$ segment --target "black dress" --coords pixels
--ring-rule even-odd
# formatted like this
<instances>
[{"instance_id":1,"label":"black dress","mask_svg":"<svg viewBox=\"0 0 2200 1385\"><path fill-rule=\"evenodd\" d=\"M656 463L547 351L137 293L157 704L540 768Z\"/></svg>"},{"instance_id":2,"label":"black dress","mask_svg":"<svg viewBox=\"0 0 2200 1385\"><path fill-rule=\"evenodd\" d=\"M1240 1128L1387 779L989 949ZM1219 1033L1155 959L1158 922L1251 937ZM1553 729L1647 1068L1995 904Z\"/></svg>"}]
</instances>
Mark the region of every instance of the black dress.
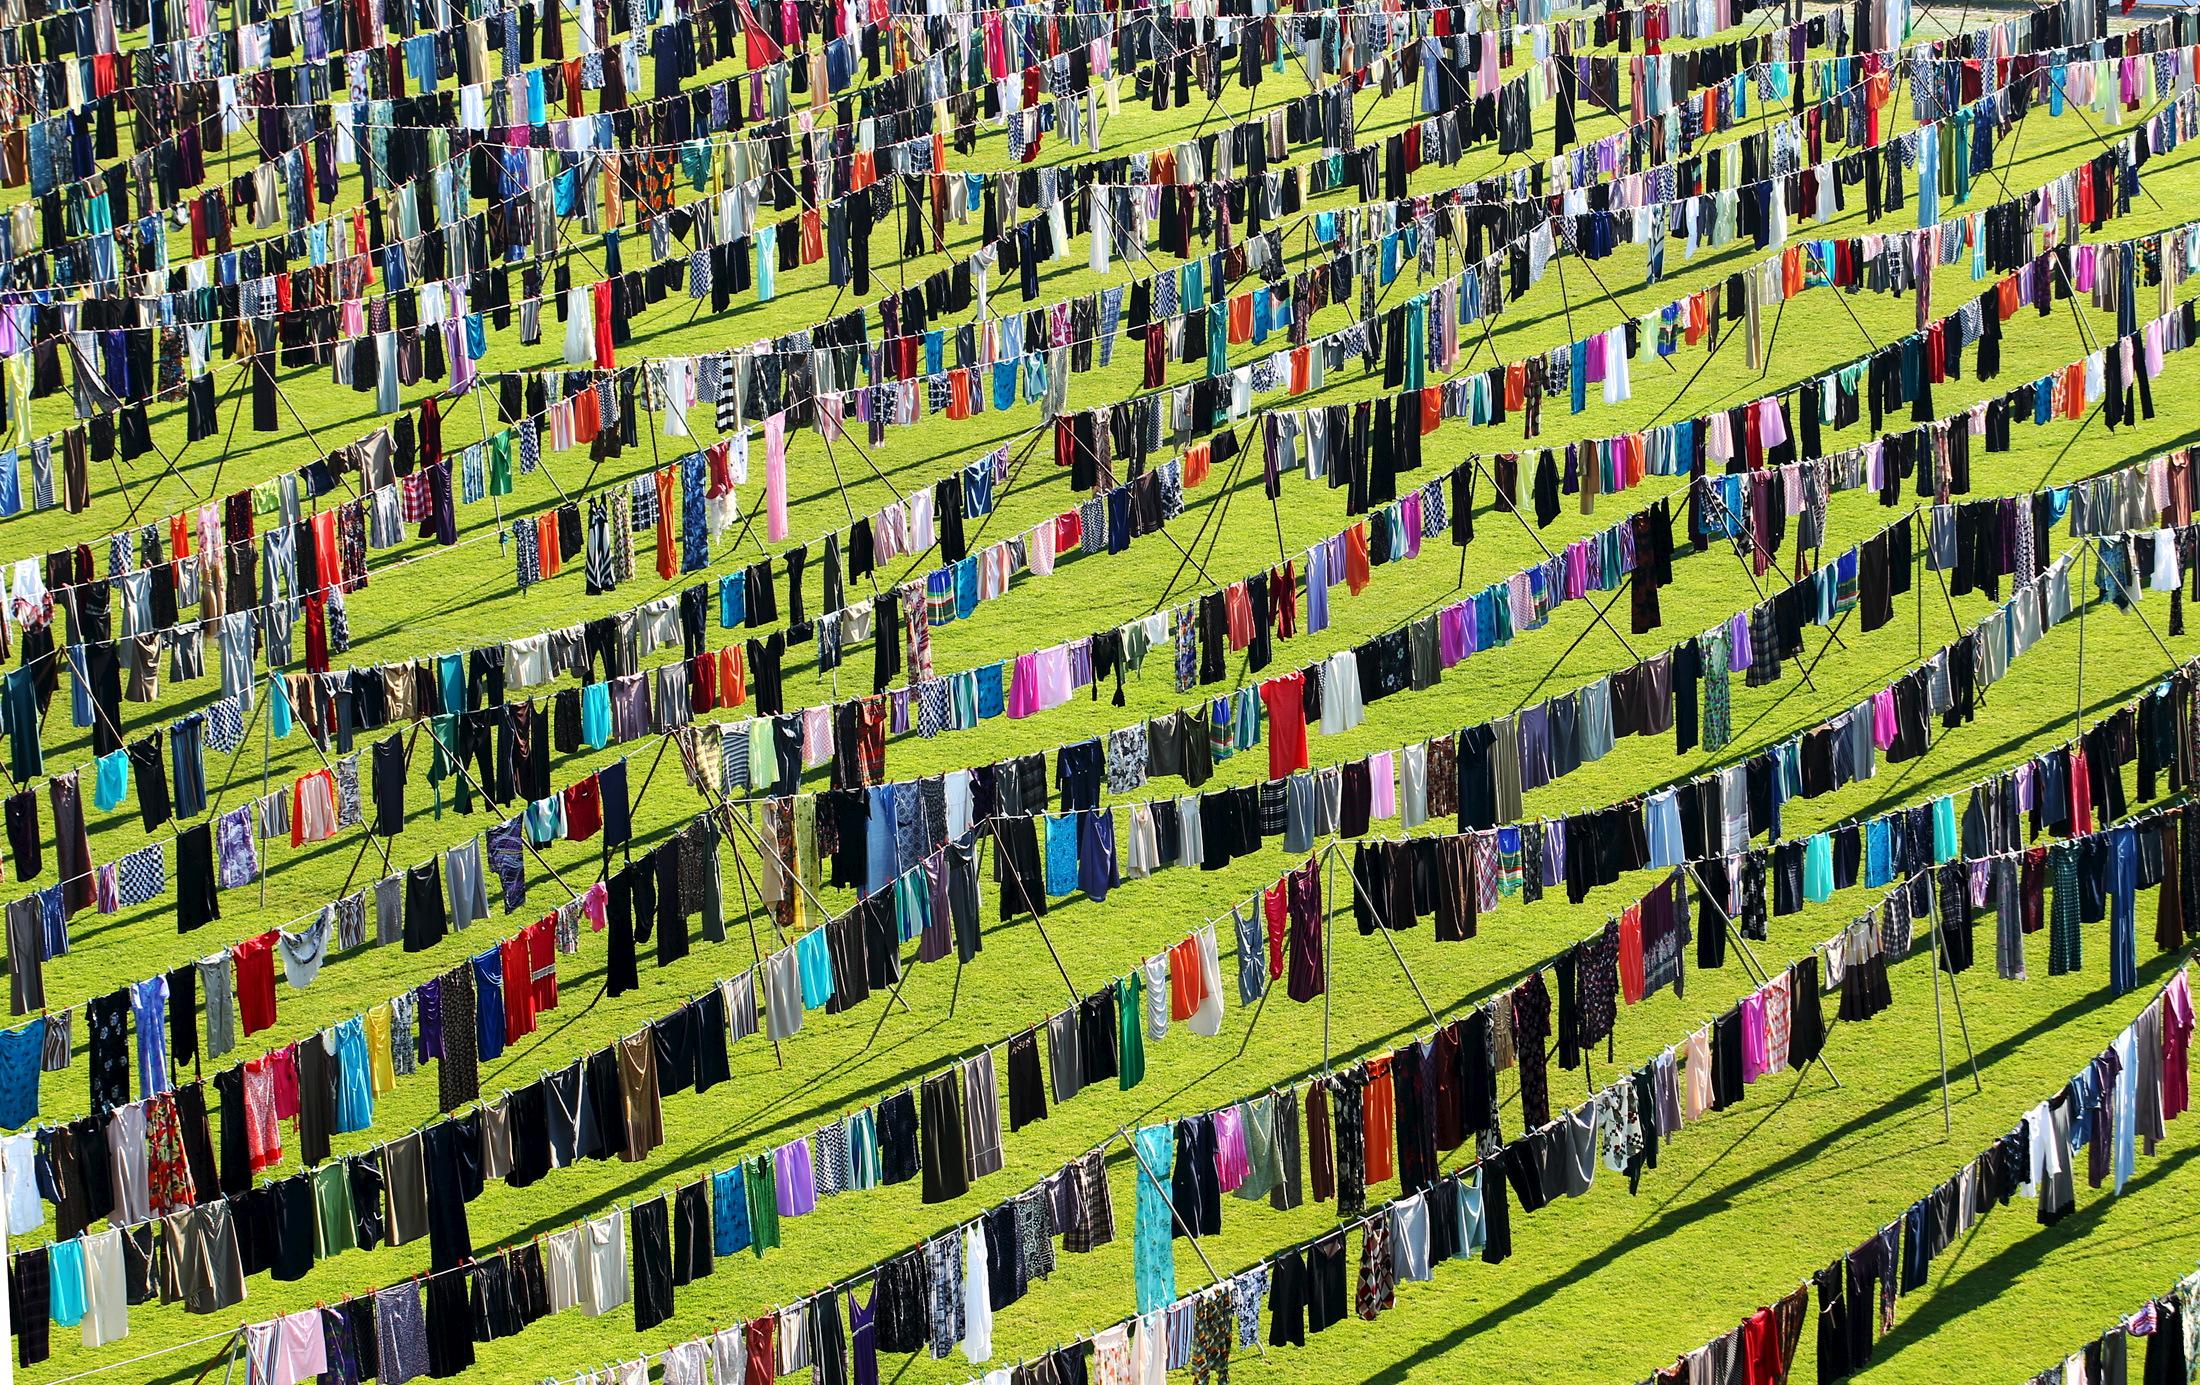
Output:
<instances>
[{"instance_id":1,"label":"black dress","mask_svg":"<svg viewBox=\"0 0 2200 1385\"><path fill-rule=\"evenodd\" d=\"M664 1198L634 1206L630 1214L630 1230L635 1328L643 1332L669 1319L673 1311L673 1266L669 1210Z\"/></svg>"},{"instance_id":2,"label":"black dress","mask_svg":"<svg viewBox=\"0 0 2200 1385\"><path fill-rule=\"evenodd\" d=\"M958 1074L950 1073L927 1078L922 1087L921 1165L923 1174L922 1201L927 1204L954 1200L967 1191L964 1126L961 1104L961 1082Z\"/></svg>"}]
</instances>

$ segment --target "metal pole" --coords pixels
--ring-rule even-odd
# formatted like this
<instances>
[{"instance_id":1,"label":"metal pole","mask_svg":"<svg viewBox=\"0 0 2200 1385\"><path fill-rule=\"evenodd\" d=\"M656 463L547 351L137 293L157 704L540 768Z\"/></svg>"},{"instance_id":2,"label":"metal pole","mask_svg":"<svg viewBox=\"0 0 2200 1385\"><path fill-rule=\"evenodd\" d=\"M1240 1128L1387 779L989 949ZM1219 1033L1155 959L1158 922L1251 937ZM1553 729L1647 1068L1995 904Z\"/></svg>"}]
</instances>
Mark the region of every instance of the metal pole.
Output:
<instances>
[{"instance_id":1,"label":"metal pole","mask_svg":"<svg viewBox=\"0 0 2200 1385\"><path fill-rule=\"evenodd\" d=\"M1933 952L1932 961L1936 1035L1940 1068L1940 1083L1943 1101L1944 1135L1952 1135L1952 1105L1949 1091L1946 1040L1941 995L1940 977L1942 952L1938 942L1938 922L1936 918L1934 927L1928 930Z\"/></svg>"},{"instance_id":2,"label":"metal pole","mask_svg":"<svg viewBox=\"0 0 2200 1385\"><path fill-rule=\"evenodd\" d=\"M2083 733L2085 649L2086 619L2091 603L2090 582L2082 584L2078 595L2079 623L2078 643L2075 676L2075 698L2073 722L2073 738ZM2084 547L2088 574L2091 574L2095 560L2093 546L2087 543Z\"/></svg>"},{"instance_id":3,"label":"metal pole","mask_svg":"<svg viewBox=\"0 0 2200 1385\"><path fill-rule=\"evenodd\" d=\"M1958 1016L1959 1026L1965 1045L1976 1092L1983 1093L1983 1084L1977 1069L1975 1052L1968 1031L1967 1020L1961 1003L1960 992L1954 972L1950 971L1948 975L1950 993Z\"/></svg>"},{"instance_id":4,"label":"metal pole","mask_svg":"<svg viewBox=\"0 0 2200 1385\"><path fill-rule=\"evenodd\" d=\"M764 958L756 925L756 908L749 901L749 876L747 867L736 851L732 853L737 878L742 893L745 922L752 942L752 973L761 970ZM783 1069L784 1063L779 1042L775 1039L770 1039L776 1066Z\"/></svg>"},{"instance_id":5,"label":"metal pole","mask_svg":"<svg viewBox=\"0 0 2200 1385\"><path fill-rule=\"evenodd\" d=\"M1695 881L1699 892L1713 901L1721 916L1721 926L1733 941L1744 959L1745 969L1757 977L1760 985L1769 981L1769 977L1734 923L1726 905L1709 889L1693 862L1684 862L1683 866ZM1821 1051L1815 1060L1838 1089L1844 1086Z\"/></svg>"},{"instance_id":6,"label":"metal pole","mask_svg":"<svg viewBox=\"0 0 2200 1385\"><path fill-rule=\"evenodd\" d=\"M272 701L278 694L287 698L287 685L281 682L281 675L271 668L269 683L269 716L262 721L263 743L262 795L252 811L253 845L259 868L259 906L264 908L266 901L267 862L263 842L264 836L261 819L269 792L272 719Z\"/></svg>"},{"instance_id":7,"label":"metal pole","mask_svg":"<svg viewBox=\"0 0 2200 1385\"><path fill-rule=\"evenodd\" d=\"M1223 1280L1201 1243L1199 1236L1184 1221L1177 1211L1173 1197L1168 1199L1174 1225L1189 1240L1215 1285L1220 1286ZM1159 1189L1168 1191L1146 1160L1135 1140L1120 1124L1115 1130L1130 1150L1144 1175ZM1265 1359L1265 1347L1256 1339L1255 1346Z\"/></svg>"},{"instance_id":8,"label":"metal pole","mask_svg":"<svg viewBox=\"0 0 2200 1385\"><path fill-rule=\"evenodd\" d=\"M1440 1023L1438 1016L1422 991L1410 967L1404 958L1393 937L1389 919L1381 901L1374 900L1370 895L1369 901L1380 913L1378 932L1384 937L1416 997L1420 1001L1431 1024L1435 1025ZM1365 894L1356 875L1347 870L1356 899Z\"/></svg>"},{"instance_id":9,"label":"metal pole","mask_svg":"<svg viewBox=\"0 0 2200 1385\"><path fill-rule=\"evenodd\" d=\"M1040 913L1031 900L1020 871L1012 872L1017 886L1017 892L1026 910L1031 916L1064 982L1073 1004L1082 1000L1062 960L1040 920ZM996 816L992 821L997 873L1001 848L999 837L1000 818Z\"/></svg>"},{"instance_id":10,"label":"metal pole","mask_svg":"<svg viewBox=\"0 0 2200 1385\"><path fill-rule=\"evenodd\" d=\"M1930 528L1920 523L1919 527L1923 531L1913 535L1913 586L1916 592L1916 656L1921 662L1923 658L1923 614L1924 596L1922 584L1926 547L1930 541ZM1913 507L1913 520L1919 519L1917 510Z\"/></svg>"},{"instance_id":11,"label":"metal pole","mask_svg":"<svg viewBox=\"0 0 2200 1385\"><path fill-rule=\"evenodd\" d=\"M1260 999L1256 1002L1251 1020L1242 1040L1238 1056L1243 1057L1247 1050L1265 1007L1265 1003L1274 987L1272 983L1264 986Z\"/></svg>"}]
</instances>

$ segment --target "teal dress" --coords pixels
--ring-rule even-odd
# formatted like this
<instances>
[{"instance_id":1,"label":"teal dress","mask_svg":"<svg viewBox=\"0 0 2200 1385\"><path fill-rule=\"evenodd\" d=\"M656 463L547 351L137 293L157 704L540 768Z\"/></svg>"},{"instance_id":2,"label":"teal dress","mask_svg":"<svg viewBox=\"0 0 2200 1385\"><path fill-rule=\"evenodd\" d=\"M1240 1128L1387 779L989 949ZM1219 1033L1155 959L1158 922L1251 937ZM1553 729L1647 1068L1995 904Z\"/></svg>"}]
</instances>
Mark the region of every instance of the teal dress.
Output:
<instances>
[{"instance_id":1,"label":"teal dress","mask_svg":"<svg viewBox=\"0 0 2200 1385\"><path fill-rule=\"evenodd\" d=\"M1834 889L1832 849L1832 840L1829 834L1819 833L1807 839L1803 868L1803 889L1805 898L1811 902L1822 902L1831 897Z\"/></svg>"},{"instance_id":2,"label":"teal dress","mask_svg":"<svg viewBox=\"0 0 2200 1385\"><path fill-rule=\"evenodd\" d=\"M1138 1172L1134 1250L1135 1295L1140 1315L1162 1309L1175 1301L1173 1241L1173 1205L1169 1183L1163 1182L1172 1175L1176 1133L1171 1125L1139 1129L1134 1138L1143 1165Z\"/></svg>"}]
</instances>

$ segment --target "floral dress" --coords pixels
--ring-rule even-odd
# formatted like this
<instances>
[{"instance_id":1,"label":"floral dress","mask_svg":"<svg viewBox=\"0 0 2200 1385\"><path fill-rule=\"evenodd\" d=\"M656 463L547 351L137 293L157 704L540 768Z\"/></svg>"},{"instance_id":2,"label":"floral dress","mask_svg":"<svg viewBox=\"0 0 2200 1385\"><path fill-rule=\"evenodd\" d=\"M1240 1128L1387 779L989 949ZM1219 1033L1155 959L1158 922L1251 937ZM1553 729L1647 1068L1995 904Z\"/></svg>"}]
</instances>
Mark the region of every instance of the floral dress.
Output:
<instances>
[{"instance_id":1,"label":"floral dress","mask_svg":"<svg viewBox=\"0 0 2200 1385\"><path fill-rule=\"evenodd\" d=\"M1163 1125L1140 1129L1134 1137L1141 1168L1138 1175L1134 1252L1134 1273L1138 1311L1143 1314L1161 1309L1175 1300L1173 1234L1173 1203L1168 1178L1172 1175L1176 1141L1173 1126Z\"/></svg>"},{"instance_id":2,"label":"floral dress","mask_svg":"<svg viewBox=\"0 0 2200 1385\"><path fill-rule=\"evenodd\" d=\"M188 1168L173 1096L164 1093L146 1102L146 1131L151 1208L156 1215L193 1206L196 1192Z\"/></svg>"},{"instance_id":3,"label":"floral dress","mask_svg":"<svg viewBox=\"0 0 2200 1385\"><path fill-rule=\"evenodd\" d=\"M1705 638L1703 654L1702 719L1702 746L1707 751L1716 751L1724 747L1731 738L1731 712L1729 688L1729 653L1727 635L1722 631Z\"/></svg>"}]
</instances>

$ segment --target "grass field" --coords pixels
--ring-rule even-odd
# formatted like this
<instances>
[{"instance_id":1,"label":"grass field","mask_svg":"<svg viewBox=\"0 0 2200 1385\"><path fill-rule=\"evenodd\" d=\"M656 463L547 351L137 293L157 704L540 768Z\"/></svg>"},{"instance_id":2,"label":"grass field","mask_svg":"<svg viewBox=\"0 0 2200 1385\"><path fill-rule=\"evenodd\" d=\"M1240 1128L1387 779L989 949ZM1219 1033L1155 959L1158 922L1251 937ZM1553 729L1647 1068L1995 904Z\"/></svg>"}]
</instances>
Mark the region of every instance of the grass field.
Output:
<instances>
[{"instance_id":1,"label":"grass field","mask_svg":"<svg viewBox=\"0 0 2200 1385\"><path fill-rule=\"evenodd\" d=\"M1633 1198L1620 1179L1516 1222L1513 1260L1445 1266L1380 1319L1231 1363L1240 1380L1634 1380L1729 1327L1894 1218L2060 1086L2134 1018L2173 965L2142 939L2141 990L2110 998L2104 927L2091 929L2083 974L2049 979L2039 938L2030 982L1999 982L1985 956L1939 1009L1923 954L1893 968L1894 1009L1865 1026L1835 1028L1821 1069L1766 1080L1740 1106L1681 1132ZM1582 905L1506 903L1469 944L1436 944L1426 928L1383 942L1337 929L1330 1004L1231 1010L1216 1040L1171 1031L1136 1090L1093 1089L1006 1141L1007 1167L952 1205L920 1207L915 1184L842 1196L783 1228L783 1250L720 1262L713 1278L680 1290L674 1321L640 1335L625 1316L553 1318L479 1351L478 1379L562 1378L764 1313L968 1218L1126 1128L1207 1110L1427 1031L1418 991L1446 1018L1518 979L1652 883L1641 874ZM1038 1021L1114 977L1295 864L1274 844L1223 872L1175 870L988 929L972 965L913 967L899 1006L813 1014L777 1056L760 1037L735 1047L733 1083L666 1101L667 1144L644 1164L584 1163L520 1191L496 1183L468 1210L477 1246L507 1245L676 1186L812 1129ZM2021 1379L2080 1345L2200 1260L2189 1119L2119 1198L2081 1191L2077 1213L2044 1229L2023 1201L1989 1218L1938 1261L1866 1372L1872 1382ZM1262 570L1349 523L1341 493L1291 477L1272 506L1251 467L1186 493L1187 513L1122 555L1079 558L932 634L938 668L954 671L1114 625ZM1788 812L1789 834L1935 796L2065 740L2200 650L2154 594L2134 613L2099 607L2051 632L1987 696L1975 723L1936 734L1928 755ZM1677 558L1660 632L1621 639L1584 601L1422 690L1370 705L1364 726L1312 742L1317 766L1449 732L1582 683L1698 632L1756 598L1743 565L1725 546ZM1879 632L1809 630L1805 664L1763 690L1733 682L1735 740L1717 755L1639 739L1528 798L1532 814L1602 804L1739 759L1851 706L1988 613L1985 597L1946 598L1929 572ZM350 600L353 664L417 658L619 611L707 576L659 584L650 569L612 594L585 597L575 570L521 595L490 505L461 506L457 549L410 543ZM155 436L178 466L94 467L92 507L0 522L0 554L10 561L149 521L290 469L383 421L324 372L286 372L283 427L185 447L181 407L156 416ZM1559 446L1738 403L1852 359L1915 328L1913 297L1813 289L1769 321L1765 370L1746 369L1738 340L1633 363L1634 399L1569 418L1550 400L1539 445ZM384 872L377 850L352 831L313 848L275 847L265 888L224 892L220 922L181 938L159 905L76 920L72 951L44 971L56 1010L292 921ZM1549 530L1485 509L1462 563L1443 545L1332 601L1332 627L1278 647L1277 665L1296 668L1510 574L1683 483L1655 478L1583 515L1571 497ZM485 1094L563 1066L757 961L737 879L729 850L730 938L605 998L601 935L561 962L562 1007L481 1076ZM790 441L791 544L816 539L1006 440L1020 451L1038 415L1023 405L1009 414L889 430L883 448ZM1563 261L1494 321L1472 364L1520 360L1743 271L1762 257L1746 240L1684 260L1675 241L1654 285L1637 246L1596 262ZM1974 494L2025 494L2192 443L2200 357L2185 351L2154 384L2155 419L2111 433L2100 416L2014 430L2012 452L1973 460ZM1076 1258L995 1321L995 1368L1116 1322L1131 1311L1132 1161L1120 1139L1109 1148L1120 1239ZM889 746L887 774L900 780L1041 750L1183 706L1162 657L1129 682L1125 708L1081 699L1033 718ZM500 918L422 955L385 947L339 957L234 1059L293 1042L436 975L510 929ZM736 346L815 323L850 304L813 264L781 276L778 297L715 316L675 296L643 317L619 362ZM89 1352L63 1329L33 1382L105 1367L111 1379L193 1381L235 1321L146 1305L126 1340ZM2117 320L2078 297L2007 323L2001 376L1935 387L1942 417L2079 359ZM2123 133L2098 112L2032 113L1955 215L2051 182ZM1739 958L1621 1016L1616 1061L1633 1065L1674 1044L1750 988ZM296 1284L255 1279L238 1316L253 1321L397 1282L428 1264L417 1245L329 1260ZM645 419L643 445L595 466L581 449L552 455L501 504L506 523L684 453ZM1336 1223L1333 1203L1282 1213L1232 1200L1206 1254L1224 1275ZM2200 207L2200 157L2186 147L2149 161L2131 211L2089 239L2110 242L2180 225ZM302 733L266 744L256 727L239 754L208 765L222 811L321 764ZM1077 502L1042 436L975 543L1019 532ZM407 831L388 845L399 869L501 820L434 811L418 750ZM1195 106L1159 114L1130 103L1104 129L1106 154L1163 148L1226 118ZM1860 890L1775 922L1758 955L1783 966L1867 907ZM638 847L703 809L672 753L635 798ZM344 1154L435 1117L435 1081L423 1072L382 1100L373 1131L338 1138ZM1496 430L1449 423L1426 440L1425 480L1466 456L1519 448L1518 420ZM1854 490L1828 505L1826 559L1905 513ZM1134 341L1068 387L1073 409L1137 389ZM128 739L212 700L212 678L125 707ZM865 652L839 681L790 656L790 704L868 692ZM540 347L492 331L485 370L555 364L562 330L547 312ZM107 862L145 842L133 805L91 817L94 858ZM86 1108L81 1023L77 1064L46 1079L41 1118L71 1120ZM50 770L89 766L87 733L66 726L66 687L45 730ZM1412 180L1428 192L1526 162L1482 149ZM1083 238L1044 277L1042 303L1094 291ZM711 579L773 550L756 523L713 545ZM958 1357L883 1361L897 1381L959 1381L981 1373ZM874 239L874 296L945 261L895 262L892 227ZM555 760L560 787L624 754L651 769L655 740ZM598 845L555 844L544 855L574 889L605 869ZM1403 127L1412 97L1358 98L1362 141ZM1910 228L1914 208L1869 226L1857 201L1829 228L1797 223L1794 238ZM1933 276L1935 316L1977 294L1967 257ZM531 859L525 924L569 896ZM1373 398L1382 378L1334 372L1318 403ZM480 437L475 407L444 404L447 450ZM1217 766L1216 784L1253 782L1267 767L1259 749ZM1267 77L1257 103L1276 104L1306 89L1297 74ZM988 131L967 167L1005 167L1005 142ZM1199 1255L1178 1245L1179 1289L1205 1282ZM1582 1074L1553 1071L1554 1102L1587 1093ZM995 276L995 311L1021 307L1010 276ZM1826 434L1828 452L1868 440L1860 427ZM762 509L761 451L742 509ZM58 397L37 406L40 429L62 424ZM1549 153L1551 109L1541 107L1535 157ZM226 429L234 368L219 364ZM692 414L701 440L713 438L708 403ZM1796 1379L1815 1371L1807 1329ZM1385 301L1418 291L1408 268ZM1075 157L1050 137L1041 162Z\"/></svg>"}]
</instances>

